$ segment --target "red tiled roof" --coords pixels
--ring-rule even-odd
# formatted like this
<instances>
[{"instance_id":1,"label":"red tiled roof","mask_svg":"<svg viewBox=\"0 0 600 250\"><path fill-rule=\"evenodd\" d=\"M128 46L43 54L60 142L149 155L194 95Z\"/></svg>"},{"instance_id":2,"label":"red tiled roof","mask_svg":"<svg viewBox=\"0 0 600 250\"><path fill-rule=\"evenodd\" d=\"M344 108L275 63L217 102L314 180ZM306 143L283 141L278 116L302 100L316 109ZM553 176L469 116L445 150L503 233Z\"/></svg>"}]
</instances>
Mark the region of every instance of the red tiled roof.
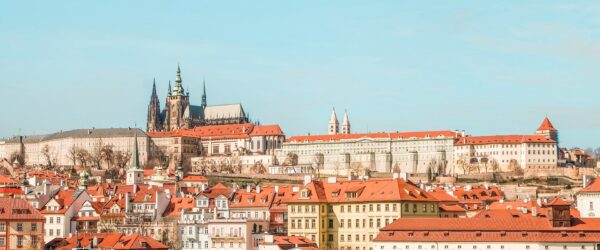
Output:
<instances>
[{"instance_id":1,"label":"red tiled roof","mask_svg":"<svg viewBox=\"0 0 600 250\"><path fill-rule=\"evenodd\" d=\"M21 188L15 187L0 187L0 193L5 194L19 195L24 194L23 190Z\"/></svg>"},{"instance_id":2,"label":"red tiled roof","mask_svg":"<svg viewBox=\"0 0 600 250\"><path fill-rule=\"evenodd\" d=\"M560 198L556 198L547 204L550 206L570 206L571 204L567 202Z\"/></svg>"},{"instance_id":3,"label":"red tiled roof","mask_svg":"<svg viewBox=\"0 0 600 250\"><path fill-rule=\"evenodd\" d=\"M171 199L167 208L164 213L165 218L166 217L177 217L181 216L182 209L183 210L190 210L194 207L195 203L195 202L194 198L171 198Z\"/></svg>"},{"instance_id":4,"label":"red tiled roof","mask_svg":"<svg viewBox=\"0 0 600 250\"><path fill-rule=\"evenodd\" d=\"M399 218L391 224L383 228L374 241L403 242L431 242L435 241L458 242L567 242L573 241L580 242L598 242L600 238L600 219L572 218L572 227L554 227L546 217L533 216L513 210L487 210L488 216L478 216L471 218Z\"/></svg>"},{"instance_id":5,"label":"red tiled roof","mask_svg":"<svg viewBox=\"0 0 600 250\"><path fill-rule=\"evenodd\" d=\"M0 220L44 220L43 215L36 209L31 206L26 200L18 198L0 198Z\"/></svg>"},{"instance_id":6,"label":"red tiled roof","mask_svg":"<svg viewBox=\"0 0 600 250\"><path fill-rule=\"evenodd\" d=\"M442 204L439 206L440 210L441 210L445 212L466 212L466 210L465 208L455 204L451 205L446 204Z\"/></svg>"},{"instance_id":7,"label":"red tiled roof","mask_svg":"<svg viewBox=\"0 0 600 250\"><path fill-rule=\"evenodd\" d=\"M168 247L148 236L142 236L138 234L134 234L127 236L121 233L100 233L88 234L81 233L73 235L72 237L66 239L67 245L56 248L59 250L73 249L77 247L77 243L79 243L81 247L90 247L95 237L98 241L97 247L101 249L136 249L159 250L167 250Z\"/></svg>"},{"instance_id":8,"label":"red tiled roof","mask_svg":"<svg viewBox=\"0 0 600 250\"><path fill-rule=\"evenodd\" d=\"M579 191L580 192L600 192L600 178L596 177L590 184Z\"/></svg>"},{"instance_id":9,"label":"red tiled roof","mask_svg":"<svg viewBox=\"0 0 600 250\"><path fill-rule=\"evenodd\" d=\"M275 124L273 125L260 125L254 126L254 128L250 134L252 136L283 136L284 134L279 125Z\"/></svg>"},{"instance_id":10,"label":"red tiled roof","mask_svg":"<svg viewBox=\"0 0 600 250\"><path fill-rule=\"evenodd\" d=\"M316 243L306 237L302 236L273 236L273 242L272 244L276 245L282 248L283 249L288 249L291 247L306 247L302 249L304 249L307 247L317 247ZM260 240L259 244L265 244L264 240Z\"/></svg>"},{"instance_id":11,"label":"red tiled roof","mask_svg":"<svg viewBox=\"0 0 600 250\"><path fill-rule=\"evenodd\" d=\"M183 136L199 138L203 140L226 139L238 139L247 138L250 136L254 136L273 135L282 136L283 133L279 125L255 125L251 123L246 123L242 124L231 124L223 125L199 126L192 129L180 129L176 131L162 132L147 132L148 136L153 137L178 137Z\"/></svg>"},{"instance_id":12,"label":"red tiled roof","mask_svg":"<svg viewBox=\"0 0 600 250\"><path fill-rule=\"evenodd\" d=\"M189 175L191 176L187 176L181 181L188 182L206 182L209 180L205 177L203 176Z\"/></svg>"},{"instance_id":13,"label":"red tiled roof","mask_svg":"<svg viewBox=\"0 0 600 250\"><path fill-rule=\"evenodd\" d=\"M319 135L295 136L290 137L286 142L310 142L319 141L328 142L326 141L354 140L363 138L378 139L399 139L422 138L455 138L458 136L456 132L443 130L444 131L433 131L411 132L388 132L374 133L352 134Z\"/></svg>"},{"instance_id":14,"label":"red tiled roof","mask_svg":"<svg viewBox=\"0 0 600 250\"><path fill-rule=\"evenodd\" d=\"M256 192L256 188L252 189L248 192L244 189L237 190L233 195L231 199L232 201L229 205L230 208L249 207L269 207L273 199L274 191L274 187L261 187L259 193Z\"/></svg>"},{"instance_id":15,"label":"red tiled roof","mask_svg":"<svg viewBox=\"0 0 600 250\"><path fill-rule=\"evenodd\" d=\"M14 184L18 183L17 181L13 179L3 175L0 175L0 184Z\"/></svg>"},{"instance_id":16,"label":"red tiled roof","mask_svg":"<svg viewBox=\"0 0 600 250\"><path fill-rule=\"evenodd\" d=\"M313 181L306 186L309 192L308 198L304 198L299 195L294 195L296 196L287 203L320 202L326 201L329 202L354 202L377 201L438 201L435 197L419 188L399 178L397 179L381 179L355 180L349 181L345 180L334 183L329 183L326 181ZM355 198L352 193L356 194Z\"/></svg>"},{"instance_id":17,"label":"red tiled roof","mask_svg":"<svg viewBox=\"0 0 600 250\"><path fill-rule=\"evenodd\" d=\"M549 117L545 117L539 128L538 127L537 131L547 131L545 130L553 131L557 131L552 124L548 118Z\"/></svg>"},{"instance_id":18,"label":"red tiled roof","mask_svg":"<svg viewBox=\"0 0 600 250\"><path fill-rule=\"evenodd\" d=\"M455 145L473 145L496 144L505 144L528 143L555 143L555 141L546 137L542 135L496 135L494 136L468 136L458 139L455 143Z\"/></svg>"},{"instance_id":19,"label":"red tiled roof","mask_svg":"<svg viewBox=\"0 0 600 250\"><path fill-rule=\"evenodd\" d=\"M74 201L76 197L73 197L73 194L77 191L73 189L68 189L66 190L59 190L57 194L49 201L54 200L60 205L59 210L54 211L50 211L46 209L45 205L40 211L44 214L61 214L65 212Z\"/></svg>"}]
</instances>

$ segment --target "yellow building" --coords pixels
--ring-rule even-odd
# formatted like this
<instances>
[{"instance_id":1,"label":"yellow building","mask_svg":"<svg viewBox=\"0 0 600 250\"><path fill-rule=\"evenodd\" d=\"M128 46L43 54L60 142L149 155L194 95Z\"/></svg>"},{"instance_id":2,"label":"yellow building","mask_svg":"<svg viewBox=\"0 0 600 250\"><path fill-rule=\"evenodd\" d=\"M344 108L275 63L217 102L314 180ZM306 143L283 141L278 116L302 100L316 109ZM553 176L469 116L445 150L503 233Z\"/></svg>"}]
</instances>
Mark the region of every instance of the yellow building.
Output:
<instances>
[{"instance_id":1,"label":"yellow building","mask_svg":"<svg viewBox=\"0 0 600 250\"><path fill-rule=\"evenodd\" d=\"M305 180L306 185L300 189L288 203L288 235L297 236L304 236L318 243L320 249L361 250L372 250L372 240L379 233L379 229L388 225L396 219L403 217L439 217L438 201L430 194L400 178L386 179L352 180L337 181L335 177L329 177L327 181L313 180Z\"/></svg>"}]
</instances>

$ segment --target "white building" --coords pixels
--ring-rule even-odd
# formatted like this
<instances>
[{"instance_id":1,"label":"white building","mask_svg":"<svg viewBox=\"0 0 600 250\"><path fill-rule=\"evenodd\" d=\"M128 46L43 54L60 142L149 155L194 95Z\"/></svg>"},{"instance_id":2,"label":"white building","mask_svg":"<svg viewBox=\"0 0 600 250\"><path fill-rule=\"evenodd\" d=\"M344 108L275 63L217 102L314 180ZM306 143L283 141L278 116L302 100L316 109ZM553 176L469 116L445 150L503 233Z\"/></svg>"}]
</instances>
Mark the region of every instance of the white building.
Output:
<instances>
[{"instance_id":1,"label":"white building","mask_svg":"<svg viewBox=\"0 0 600 250\"><path fill-rule=\"evenodd\" d=\"M85 202L91 202L92 198L87 193L84 189L72 190L74 189L67 189L65 190L61 190L42 207L41 212L45 216L46 222L44 225L45 232L44 241L48 242L57 237L65 238L69 236L70 233L75 233L75 229L71 223L72 218L74 217Z\"/></svg>"},{"instance_id":2,"label":"white building","mask_svg":"<svg viewBox=\"0 0 600 250\"><path fill-rule=\"evenodd\" d=\"M600 178L594 178L592 179L585 175L584 180L584 188L579 191L576 196L577 208L580 212L582 218L600 218Z\"/></svg>"},{"instance_id":3,"label":"white building","mask_svg":"<svg viewBox=\"0 0 600 250\"><path fill-rule=\"evenodd\" d=\"M482 173L486 170L493 171L513 171L518 168L525 169L552 169L557 167L558 151L557 130L553 127L548 118L545 119L534 135L505 135L483 136L466 136L458 139L455 144L454 151L454 164L457 173L464 173L468 171L467 167L477 167Z\"/></svg>"}]
</instances>

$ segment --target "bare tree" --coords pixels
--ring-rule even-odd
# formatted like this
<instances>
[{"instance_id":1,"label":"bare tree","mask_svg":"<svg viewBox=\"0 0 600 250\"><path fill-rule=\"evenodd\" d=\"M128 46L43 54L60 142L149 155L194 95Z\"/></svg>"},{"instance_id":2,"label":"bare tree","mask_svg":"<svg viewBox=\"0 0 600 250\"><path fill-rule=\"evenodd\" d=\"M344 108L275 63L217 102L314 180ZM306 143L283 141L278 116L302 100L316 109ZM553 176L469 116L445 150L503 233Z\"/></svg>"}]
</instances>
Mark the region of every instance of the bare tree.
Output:
<instances>
[{"instance_id":1,"label":"bare tree","mask_svg":"<svg viewBox=\"0 0 600 250\"><path fill-rule=\"evenodd\" d=\"M21 165L24 165L24 159L22 155L22 154L17 151L14 151L10 154L9 159L10 163L14 163L15 161Z\"/></svg>"},{"instance_id":2,"label":"bare tree","mask_svg":"<svg viewBox=\"0 0 600 250\"><path fill-rule=\"evenodd\" d=\"M74 167L76 166L76 162L78 158L77 156L78 148L74 145L72 145L67 154L67 158L69 158L72 162Z\"/></svg>"},{"instance_id":3,"label":"bare tree","mask_svg":"<svg viewBox=\"0 0 600 250\"><path fill-rule=\"evenodd\" d=\"M52 164L52 156L50 150L50 148L48 144L46 144L42 147L41 152L41 153L45 160L47 167L50 167Z\"/></svg>"},{"instance_id":4,"label":"bare tree","mask_svg":"<svg viewBox=\"0 0 600 250\"><path fill-rule=\"evenodd\" d=\"M90 163L92 161L91 154L86 150L82 148L79 148L76 152L76 159L79 160L79 161L84 168L87 168L89 162Z\"/></svg>"},{"instance_id":5,"label":"bare tree","mask_svg":"<svg viewBox=\"0 0 600 250\"><path fill-rule=\"evenodd\" d=\"M127 164L131 158L131 153L129 152L125 152L118 150L116 151L114 151L114 162L117 166L118 167L122 169L126 167Z\"/></svg>"},{"instance_id":6,"label":"bare tree","mask_svg":"<svg viewBox=\"0 0 600 250\"><path fill-rule=\"evenodd\" d=\"M89 155L89 159L95 168L99 169L101 168L101 163L103 159L102 151L103 145L103 143L101 139L99 139L95 144L94 142L94 147L93 147L91 152Z\"/></svg>"},{"instance_id":7,"label":"bare tree","mask_svg":"<svg viewBox=\"0 0 600 250\"><path fill-rule=\"evenodd\" d=\"M106 162L107 164L107 168L109 169L111 168L114 161L114 153L113 148L115 147L111 144L107 144L109 145L104 145L101 150L101 152L102 160Z\"/></svg>"}]
</instances>

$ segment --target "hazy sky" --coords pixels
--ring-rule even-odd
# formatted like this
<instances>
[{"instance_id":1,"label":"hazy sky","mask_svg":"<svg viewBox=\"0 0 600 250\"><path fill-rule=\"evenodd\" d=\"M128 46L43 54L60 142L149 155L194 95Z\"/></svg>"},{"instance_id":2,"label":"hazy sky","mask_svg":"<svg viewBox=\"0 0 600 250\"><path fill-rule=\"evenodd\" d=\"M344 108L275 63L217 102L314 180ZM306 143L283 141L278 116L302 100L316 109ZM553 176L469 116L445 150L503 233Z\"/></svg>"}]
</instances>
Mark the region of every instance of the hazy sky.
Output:
<instances>
[{"instance_id":1,"label":"hazy sky","mask_svg":"<svg viewBox=\"0 0 600 250\"><path fill-rule=\"evenodd\" d=\"M202 78L206 78L209 104L242 102L246 111L263 124L279 123L288 135L326 133L327 122L334 106L341 118L344 110L348 109L353 132L443 130L464 129L472 135L533 133L546 114L560 131L561 146L600 146L600 14L600 2L550 1L395 1L162 1L3 1L0 5L0 137L18 134L45 133L76 128L145 126L152 81L155 76L162 106L169 80L174 80L177 63L181 63L183 83L190 93L192 103L200 105Z\"/></svg>"}]
</instances>

